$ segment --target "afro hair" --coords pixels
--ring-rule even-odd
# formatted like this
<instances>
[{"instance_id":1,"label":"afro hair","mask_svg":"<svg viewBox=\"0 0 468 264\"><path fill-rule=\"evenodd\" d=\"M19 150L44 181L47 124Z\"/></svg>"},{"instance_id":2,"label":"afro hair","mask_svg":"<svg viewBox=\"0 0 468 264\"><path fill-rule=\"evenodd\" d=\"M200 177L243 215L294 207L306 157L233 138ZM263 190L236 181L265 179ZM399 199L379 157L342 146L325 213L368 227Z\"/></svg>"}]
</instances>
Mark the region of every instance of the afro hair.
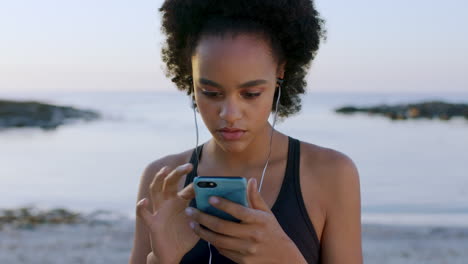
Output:
<instances>
[{"instance_id":1,"label":"afro hair","mask_svg":"<svg viewBox=\"0 0 468 264\"><path fill-rule=\"evenodd\" d=\"M286 62L284 81L281 86L281 95L278 116L284 118L301 111L301 99L299 95L304 93L307 83L305 79L307 73L319 47L321 39L325 39L324 21L315 8L312 0L165 0L159 10L162 14L162 31L168 37L162 49L162 58L167 67L165 73L176 85L179 90L184 91L189 95L193 94L192 70L191 57L202 35L223 35L227 33L237 34L242 33L259 33L269 41L273 56L278 63ZM277 94L276 91L273 102L276 102ZM274 109L274 104L272 104L272 112Z\"/></svg>"}]
</instances>

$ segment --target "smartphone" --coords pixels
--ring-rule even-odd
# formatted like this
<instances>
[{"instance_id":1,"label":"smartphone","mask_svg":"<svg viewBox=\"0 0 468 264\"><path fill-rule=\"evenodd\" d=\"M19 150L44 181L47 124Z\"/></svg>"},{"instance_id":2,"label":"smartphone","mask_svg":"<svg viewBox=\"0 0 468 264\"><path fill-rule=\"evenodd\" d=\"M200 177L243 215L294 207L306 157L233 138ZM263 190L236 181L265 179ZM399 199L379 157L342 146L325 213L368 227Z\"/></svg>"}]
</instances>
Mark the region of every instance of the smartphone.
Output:
<instances>
[{"instance_id":1,"label":"smartphone","mask_svg":"<svg viewBox=\"0 0 468 264\"><path fill-rule=\"evenodd\" d=\"M194 178L195 201L197 209L198 209L208 214L216 216L223 219L236 222L240 222L240 220L225 212L214 207L209 204L208 199L212 196L216 196L224 198L238 204L248 207L247 196L247 180L243 177L217 177L199 176Z\"/></svg>"}]
</instances>

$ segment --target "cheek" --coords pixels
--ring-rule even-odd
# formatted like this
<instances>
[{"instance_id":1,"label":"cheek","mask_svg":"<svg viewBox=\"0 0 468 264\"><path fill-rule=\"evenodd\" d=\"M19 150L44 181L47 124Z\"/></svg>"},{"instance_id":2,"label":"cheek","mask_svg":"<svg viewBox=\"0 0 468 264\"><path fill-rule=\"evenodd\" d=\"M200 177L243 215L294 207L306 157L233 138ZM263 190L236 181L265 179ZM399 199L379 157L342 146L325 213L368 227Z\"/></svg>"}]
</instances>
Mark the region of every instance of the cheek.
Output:
<instances>
[{"instance_id":1,"label":"cheek","mask_svg":"<svg viewBox=\"0 0 468 264\"><path fill-rule=\"evenodd\" d=\"M258 126L263 126L267 121L271 111L271 102L268 100L261 100L263 101L259 102L249 109L249 113L248 114L251 121L251 122L255 122Z\"/></svg>"},{"instance_id":2,"label":"cheek","mask_svg":"<svg viewBox=\"0 0 468 264\"><path fill-rule=\"evenodd\" d=\"M218 106L215 104L206 100L204 100L200 98L198 101L198 110L203 121L204 121L205 125L211 132L212 129L217 129L216 126L220 124L219 123Z\"/></svg>"}]
</instances>

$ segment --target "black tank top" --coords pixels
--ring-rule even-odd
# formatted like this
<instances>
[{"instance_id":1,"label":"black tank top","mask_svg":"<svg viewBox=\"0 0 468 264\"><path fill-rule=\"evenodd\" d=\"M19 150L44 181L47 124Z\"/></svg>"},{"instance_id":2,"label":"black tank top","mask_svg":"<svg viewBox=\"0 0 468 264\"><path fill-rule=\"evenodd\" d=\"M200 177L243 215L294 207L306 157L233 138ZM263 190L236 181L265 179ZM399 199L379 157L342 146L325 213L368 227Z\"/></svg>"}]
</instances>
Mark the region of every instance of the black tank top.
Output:
<instances>
[{"instance_id":1,"label":"black tank top","mask_svg":"<svg viewBox=\"0 0 468 264\"><path fill-rule=\"evenodd\" d=\"M296 245L309 264L320 262L320 244L313 225L306 210L301 192L299 179L300 153L300 141L292 137L288 137L288 153L287 164L285 174L279 194L272 208L272 210L277 220L285 232ZM209 258L209 249L206 241L200 239L193 249L185 255L180 263L184 264L195 263L208 264ZM220 254L213 245L211 245L212 259L212 264L229 264L234 262ZM191 183L196 175L198 165L195 151L194 149L190 162L194 165L193 170L186 176L185 186ZM203 145L198 147L199 157L200 161ZM194 199L189 205L196 206Z\"/></svg>"}]
</instances>

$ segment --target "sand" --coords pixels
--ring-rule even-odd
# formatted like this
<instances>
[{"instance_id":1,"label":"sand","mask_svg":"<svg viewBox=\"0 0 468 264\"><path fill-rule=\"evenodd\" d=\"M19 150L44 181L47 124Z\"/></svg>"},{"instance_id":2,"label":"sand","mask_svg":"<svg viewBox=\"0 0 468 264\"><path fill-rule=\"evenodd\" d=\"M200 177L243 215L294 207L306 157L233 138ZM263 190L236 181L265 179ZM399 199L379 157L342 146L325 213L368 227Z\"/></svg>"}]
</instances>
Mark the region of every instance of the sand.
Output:
<instances>
[{"instance_id":1,"label":"sand","mask_svg":"<svg viewBox=\"0 0 468 264\"><path fill-rule=\"evenodd\" d=\"M111 223L44 225L29 229L21 229L5 226L0 231L0 263L11 264L22 263L35 264L44 263L51 264L66 263L70 264L79 263L128 263L129 256L133 240L133 232L134 224L132 220L118 220ZM363 251L365 263L393 264L402 263L415 263L436 264L448 263L455 264L468 263L468 227L431 227L375 225L363 224Z\"/></svg>"}]
</instances>

